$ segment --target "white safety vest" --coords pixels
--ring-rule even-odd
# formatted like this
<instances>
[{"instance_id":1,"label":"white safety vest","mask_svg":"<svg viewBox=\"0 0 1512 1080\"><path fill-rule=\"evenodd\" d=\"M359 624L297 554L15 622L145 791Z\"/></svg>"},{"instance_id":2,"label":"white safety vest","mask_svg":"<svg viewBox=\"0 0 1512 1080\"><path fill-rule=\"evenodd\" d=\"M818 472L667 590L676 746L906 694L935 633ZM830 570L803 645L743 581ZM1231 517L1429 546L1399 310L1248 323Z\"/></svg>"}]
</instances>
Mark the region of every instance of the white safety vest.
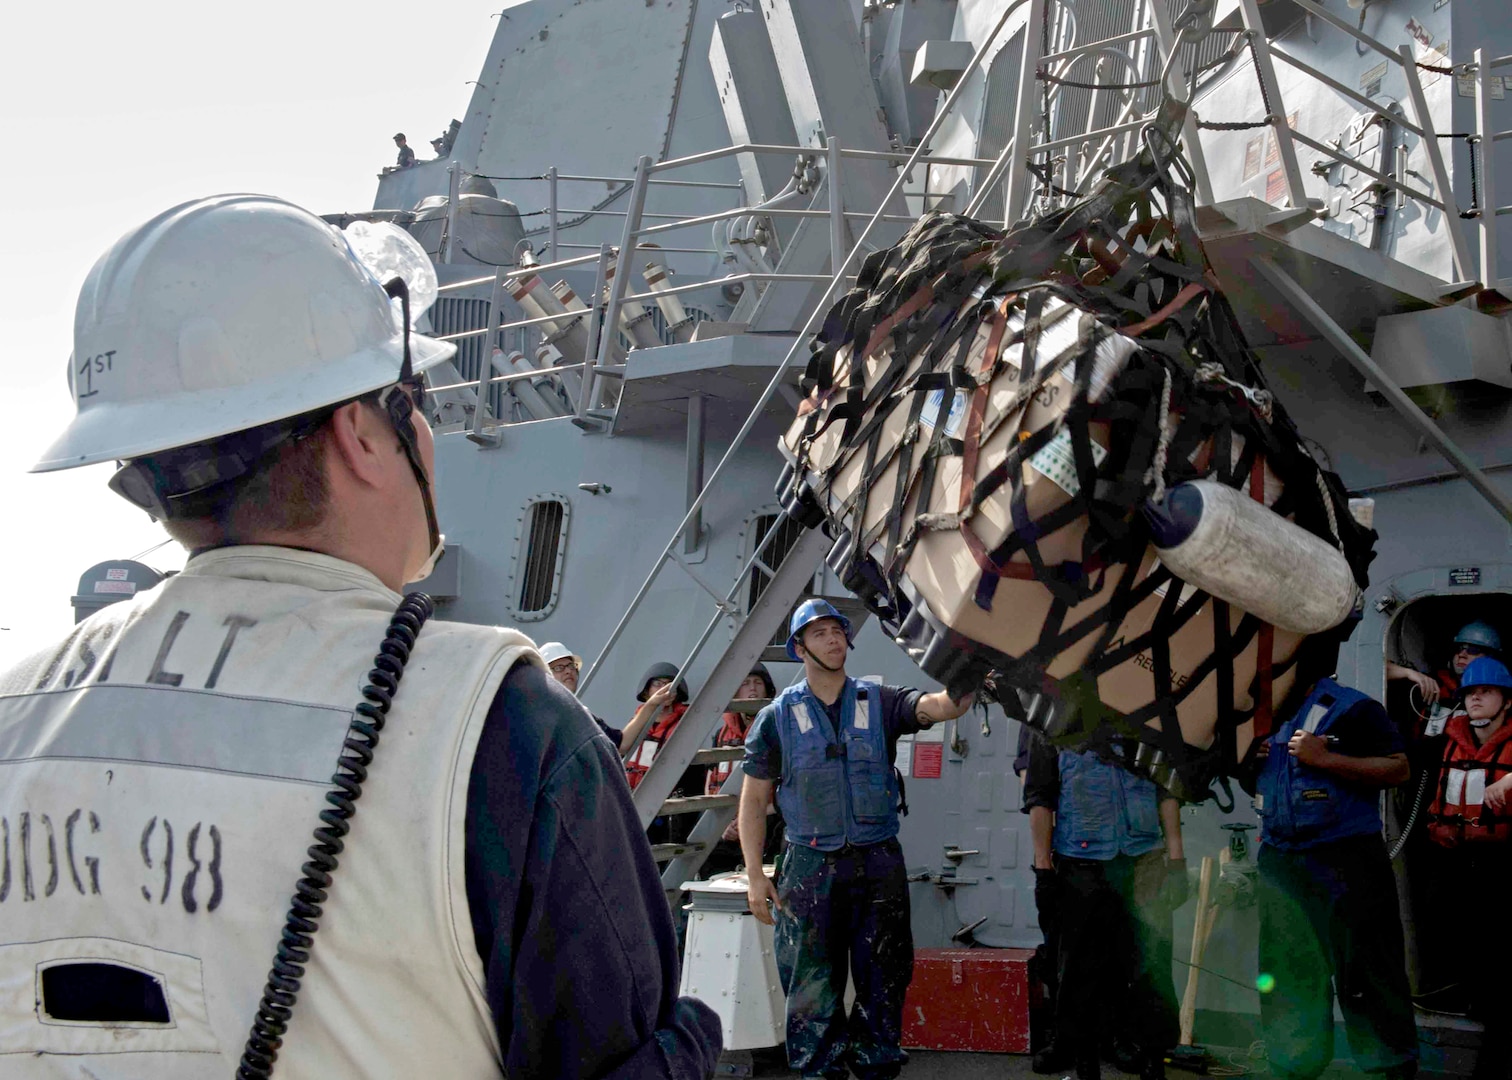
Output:
<instances>
[{"instance_id":1,"label":"white safety vest","mask_svg":"<svg viewBox=\"0 0 1512 1080\"><path fill-rule=\"evenodd\" d=\"M0 677L0 1074L8 1078L78 1077L174 1080L234 1075L351 718L399 597L360 567L309 551L249 546L206 552L150 593L106 609L78 626L63 643ZM274 1075L278 1077L498 1077L499 1052L465 894L464 844L467 786L481 726L506 673L518 661L543 664L529 639L514 630L430 621L406 668L347 837ZM73 1016L63 988L80 972L121 970L159 986L168 1016L123 1022Z\"/></svg>"}]
</instances>

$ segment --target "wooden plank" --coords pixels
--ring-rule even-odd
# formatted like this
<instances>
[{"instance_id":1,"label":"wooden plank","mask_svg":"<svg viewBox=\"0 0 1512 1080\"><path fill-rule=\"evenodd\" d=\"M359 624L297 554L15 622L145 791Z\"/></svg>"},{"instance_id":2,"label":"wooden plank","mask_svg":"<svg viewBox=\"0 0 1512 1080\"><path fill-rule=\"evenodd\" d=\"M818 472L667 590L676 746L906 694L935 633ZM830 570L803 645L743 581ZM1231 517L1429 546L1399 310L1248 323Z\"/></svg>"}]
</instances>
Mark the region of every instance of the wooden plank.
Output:
<instances>
[{"instance_id":1,"label":"wooden plank","mask_svg":"<svg viewBox=\"0 0 1512 1080\"><path fill-rule=\"evenodd\" d=\"M1180 1028L1179 1045L1192 1046L1199 976L1199 969L1216 913L1216 905L1209 903L1214 876L1214 860L1210 855L1202 858L1188 976L1180 1011Z\"/></svg>"},{"instance_id":2,"label":"wooden plank","mask_svg":"<svg viewBox=\"0 0 1512 1080\"><path fill-rule=\"evenodd\" d=\"M726 707L726 711L748 716L754 716L770 703L770 699L743 699L730 702Z\"/></svg>"},{"instance_id":3,"label":"wooden plank","mask_svg":"<svg viewBox=\"0 0 1512 1080\"><path fill-rule=\"evenodd\" d=\"M737 806L739 801L739 794L729 795L697 796L667 799L658 812L661 815L673 815L695 813L701 813L706 810Z\"/></svg>"},{"instance_id":4,"label":"wooden plank","mask_svg":"<svg viewBox=\"0 0 1512 1080\"><path fill-rule=\"evenodd\" d=\"M681 855L694 853L705 849L707 845L697 842L685 842L681 843L668 843L651 845L651 850L656 863L663 863Z\"/></svg>"},{"instance_id":5,"label":"wooden plank","mask_svg":"<svg viewBox=\"0 0 1512 1080\"><path fill-rule=\"evenodd\" d=\"M690 765L704 765L742 760L745 755L745 749L743 745L725 747L705 748L695 752Z\"/></svg>"}]
</instances>

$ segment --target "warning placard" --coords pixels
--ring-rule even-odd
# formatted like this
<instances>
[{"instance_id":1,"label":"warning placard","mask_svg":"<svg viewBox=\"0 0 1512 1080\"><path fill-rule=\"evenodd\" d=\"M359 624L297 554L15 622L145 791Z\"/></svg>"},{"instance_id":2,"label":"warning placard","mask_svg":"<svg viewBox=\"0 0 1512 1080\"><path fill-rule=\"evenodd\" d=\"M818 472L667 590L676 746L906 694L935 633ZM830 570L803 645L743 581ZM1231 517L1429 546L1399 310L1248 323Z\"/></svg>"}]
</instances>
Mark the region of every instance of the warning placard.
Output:
<instances>
[{"instance_id":1,"label":"warning placard","mask_svg":"<svg viewBox=\"0 0 1512 1080\"><path fill-rule=\"evenodd\" d=\"M944 744L941 741L931 743L915 743L912 776L916 778L940 778L942 774Z\"/></svg>"}]
</instances>

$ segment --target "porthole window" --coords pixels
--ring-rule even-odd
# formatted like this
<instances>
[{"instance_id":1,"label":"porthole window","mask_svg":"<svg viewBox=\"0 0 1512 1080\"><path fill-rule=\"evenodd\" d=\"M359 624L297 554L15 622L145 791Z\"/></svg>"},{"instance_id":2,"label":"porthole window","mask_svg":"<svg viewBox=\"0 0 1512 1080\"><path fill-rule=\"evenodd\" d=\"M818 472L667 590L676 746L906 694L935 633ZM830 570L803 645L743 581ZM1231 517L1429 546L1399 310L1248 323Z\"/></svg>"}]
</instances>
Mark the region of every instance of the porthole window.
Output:
<instances>
[{"instance_id":1,"label":"porthole window","mask_svg":"<svg viewBox=\"0 0 1512 1080\"><path fill-rule=\"evenodd\" d=\"M544 494L531 498L519 519L514 564L512 605L515 616L522 621L533 621L547 618L555 608L559 596L571 507L564 495Z\"/></svg>"}]
</instances>

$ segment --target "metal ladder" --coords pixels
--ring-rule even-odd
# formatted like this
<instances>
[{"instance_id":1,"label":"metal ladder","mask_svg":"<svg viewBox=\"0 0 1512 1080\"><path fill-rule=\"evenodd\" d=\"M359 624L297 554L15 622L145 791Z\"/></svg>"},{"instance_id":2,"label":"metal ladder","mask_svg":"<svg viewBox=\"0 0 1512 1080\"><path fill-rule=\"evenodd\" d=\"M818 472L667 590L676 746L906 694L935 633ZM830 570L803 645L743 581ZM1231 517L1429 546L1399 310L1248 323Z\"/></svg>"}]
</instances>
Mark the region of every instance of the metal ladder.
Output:
<instances>
[{"instance_id":1,"label":"metal ladder","mask_svg":"<svg viewBox=\"0 0 1512 1080\"><path fill-rule=\"evenodd\" d=\"M743 617L735 598L781 523L774 524L721 597L682 558L676 549L736 453L740 450L845 280L887 208L900 195L909 176L926 156L926 150L1009 20L1014 8L1005 9L940 108L889 189L843 257L833 260L828 283L785 356L703 488L693 500L601 652L580 680L580 692L586 689L642 605L663 568L673 561L712 599L714 613L678 670L686 677L723 619L740 620L735 634L692 697L687 710L632 795L643 825L663 814L701 814L686 843L659 846L658 857L667 860L662 883L674 897L681 883L694 875L735 813L742 772L734 769L721 794L669 798L687 767L738 758L740 748L710 749L705 746L740 683L763 654L791 609L808 589L832 542L821 530L804 530L777 567L762 567L772 573L768 586ZM633 251L640 207L637 199L627 219L621 251ZM837 201L830 211L835 220L832 234L838 238L842 210ZM636 173L642 189L651 162L644 157ZM624 297L610 291L610 311ZM837 150L831 145L828 157L834 163ZM607 317L598 332L613 324Z\"/></svg>"}]
</instances>

